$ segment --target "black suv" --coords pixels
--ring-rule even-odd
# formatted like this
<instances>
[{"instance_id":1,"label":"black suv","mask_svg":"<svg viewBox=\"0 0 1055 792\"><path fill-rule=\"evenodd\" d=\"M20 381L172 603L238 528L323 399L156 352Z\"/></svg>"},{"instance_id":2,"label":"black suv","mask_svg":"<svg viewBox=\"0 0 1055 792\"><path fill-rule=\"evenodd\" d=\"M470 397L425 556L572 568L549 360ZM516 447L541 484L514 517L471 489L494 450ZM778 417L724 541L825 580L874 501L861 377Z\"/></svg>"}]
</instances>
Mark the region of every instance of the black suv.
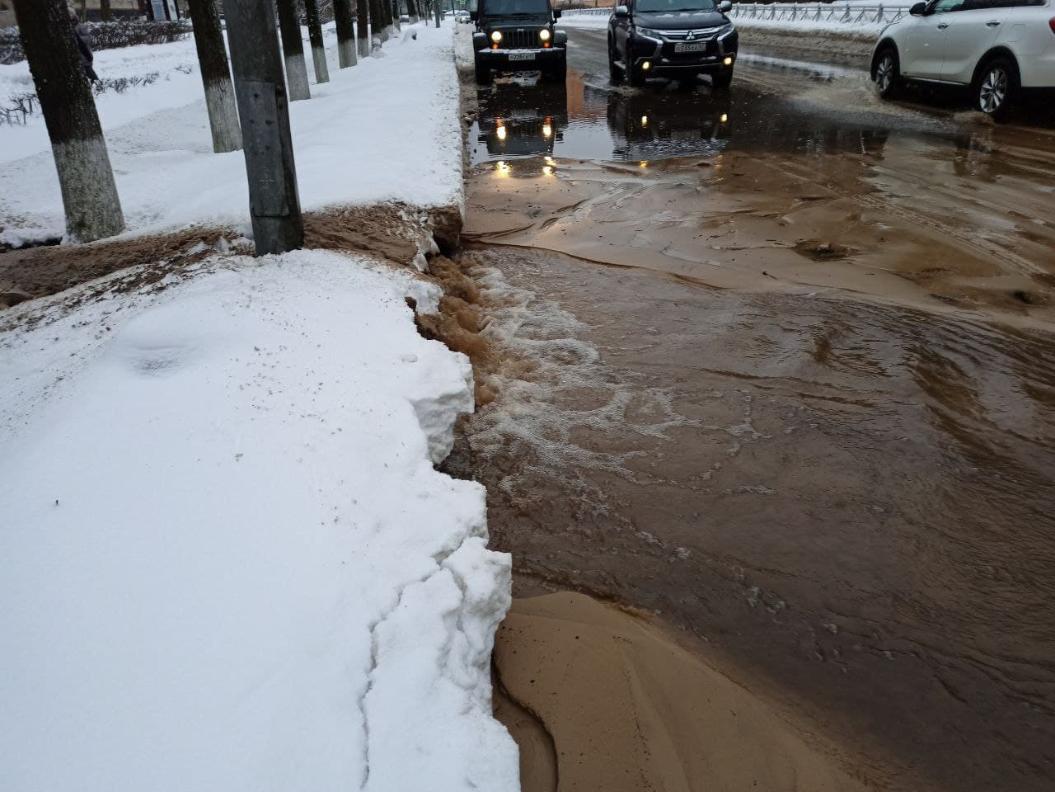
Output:
<instances>
[{"instance_id":1,"label":"black suv","mask_svg":"<svg viewBox=\"0 0 1055 792\"><path fill-rule=\"evenodd\" d=\"M521 71L540 70L545 79L564 81L566 74L566 33L554 29L555 20L561 16L560 10L551 10L548 0L480 0L478 10L471 13L476 25L473 40L476 79L479 84L487 84L495 71Z\"/></svg>"},{"instance_id":2,"label":"black suv","mask_svg":"<svg viewBox=\"0 0 1055 792\"><path fill-rule=\"evenodd\" d=\"M731 83L738 46L738 33L726 14L732 8L730 0L631 0L628 4L616 6L608 27L608 55L611 79L616 82L625 77L631 85L640 86L650 77L664 77L693 82L699 74L709 74L715 88L724 89Z\"/></svg>"}]
</instances>

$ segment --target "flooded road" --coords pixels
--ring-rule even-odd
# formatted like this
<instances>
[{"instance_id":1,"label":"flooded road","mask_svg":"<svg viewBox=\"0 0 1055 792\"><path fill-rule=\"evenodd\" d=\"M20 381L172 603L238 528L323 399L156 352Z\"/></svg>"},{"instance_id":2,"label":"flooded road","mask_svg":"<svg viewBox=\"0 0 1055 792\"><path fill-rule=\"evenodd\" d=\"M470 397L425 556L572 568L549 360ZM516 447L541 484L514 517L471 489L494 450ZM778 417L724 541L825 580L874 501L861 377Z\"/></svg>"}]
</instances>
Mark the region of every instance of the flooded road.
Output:
<instances>
[{"instance_id":1,"label":"flooded road","mask_svg":"<svg viewBox=\"0 0 1055 792\"><path fill-rule=\"evenodd\" d=\"M730 95L655 85L638 91L605 85L603 37L573 30L568 86L558 90L518 78L481 90L469 140L473 164L461 267L480 285L487 337L499 354L476 372L497 396L471 419L450 465L488 485L492 545L513 552L517 594L573 588L649 610L698 637L703 655L733 679L802 716L866 785L876 789L1049 790L1055 787L1055 371L1052 302L1055 279L1055 132L1041 124L996 127L952 107L890 106L874 101L859 71L744 59Z\"/></svg>"}]
</instances>

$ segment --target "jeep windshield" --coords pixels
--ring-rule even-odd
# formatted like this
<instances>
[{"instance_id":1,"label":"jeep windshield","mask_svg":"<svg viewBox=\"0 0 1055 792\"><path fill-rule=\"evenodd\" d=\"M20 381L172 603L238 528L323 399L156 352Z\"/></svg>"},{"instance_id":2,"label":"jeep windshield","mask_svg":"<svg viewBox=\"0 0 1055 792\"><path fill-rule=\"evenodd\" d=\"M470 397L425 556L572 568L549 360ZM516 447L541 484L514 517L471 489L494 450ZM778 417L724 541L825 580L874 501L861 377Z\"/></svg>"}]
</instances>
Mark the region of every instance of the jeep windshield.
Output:
<instances>
[{"instance_id":1,"label":"jeep windshield","mask_svg":"<svg viewBox=\"0 0 1055 792\"><path fill-rule=\"evenodd\" d=\"M481 11L481 16L491 16L495 17L503 16L550 14L549 0L482 0L480 5Z\"/></svg>"},{"instance_id":2,"label":"jeep windshield","mask_svg":"<svg viewBox=\"0 0 1055 792\"><path fill-rule=\"evenodd\" d=\"M634 7L635 11L646 13L668 13L688 11L716 11L716 0L637 0Z\"/></svg>"}]
</instances>

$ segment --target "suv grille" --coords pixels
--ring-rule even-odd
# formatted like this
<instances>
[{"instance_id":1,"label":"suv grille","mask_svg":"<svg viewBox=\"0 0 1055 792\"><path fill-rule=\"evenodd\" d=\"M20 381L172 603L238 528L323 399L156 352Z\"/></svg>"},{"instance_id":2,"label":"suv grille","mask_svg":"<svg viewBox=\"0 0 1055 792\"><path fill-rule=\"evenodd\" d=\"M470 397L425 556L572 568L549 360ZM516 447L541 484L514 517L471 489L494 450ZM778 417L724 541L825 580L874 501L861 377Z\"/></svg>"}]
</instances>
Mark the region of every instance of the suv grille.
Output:
<instances>
[{"instance_id":1,"label":"suv grille","mask_svg":"<svg viewBox=\"0 0 1055 792\"><path fill-rule=\"evenodd\" d=\"M534 49L540 47L540 43L538 37L538 28L529 28L525 29L502 29L503 39L500 46L505 49L514 49L523 48Z\"/></svg>"},{"instance_id":2,"label":"suv grille","mask_svg":"<svg viewBox=\"0 0 1055 792\"><path fill-rule=\"evenodd\" d=\"M666 30L658 31L668 40L682 41L687 38L688 33L692 32L694 36L694 40L700 41L714 38L720 28L714 28L683 30Z\"/></svg>"}]
</instances>

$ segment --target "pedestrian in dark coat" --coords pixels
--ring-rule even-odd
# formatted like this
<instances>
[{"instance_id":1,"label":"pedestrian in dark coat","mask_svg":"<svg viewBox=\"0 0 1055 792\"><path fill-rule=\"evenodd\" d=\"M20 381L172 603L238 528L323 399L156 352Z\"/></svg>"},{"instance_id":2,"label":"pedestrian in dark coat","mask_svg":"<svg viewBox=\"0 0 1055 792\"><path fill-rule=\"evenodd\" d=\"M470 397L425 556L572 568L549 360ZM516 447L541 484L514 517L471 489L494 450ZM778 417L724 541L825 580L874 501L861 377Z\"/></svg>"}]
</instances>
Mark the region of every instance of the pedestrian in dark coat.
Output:
<instances>
[{"instance_id":1,"label":"pedestrian in dark coat","mask_svg":"<svg viewBox=\"0 0 1055 792\"><path fill-rule=\"evenodd\" d=\"M93 67L94 56L86 39L76 11L71 7L69 10L75 40L81 56L81 60L84 72L88 79L93 83L99 79Z\"/></svg>"}]
</instances>

